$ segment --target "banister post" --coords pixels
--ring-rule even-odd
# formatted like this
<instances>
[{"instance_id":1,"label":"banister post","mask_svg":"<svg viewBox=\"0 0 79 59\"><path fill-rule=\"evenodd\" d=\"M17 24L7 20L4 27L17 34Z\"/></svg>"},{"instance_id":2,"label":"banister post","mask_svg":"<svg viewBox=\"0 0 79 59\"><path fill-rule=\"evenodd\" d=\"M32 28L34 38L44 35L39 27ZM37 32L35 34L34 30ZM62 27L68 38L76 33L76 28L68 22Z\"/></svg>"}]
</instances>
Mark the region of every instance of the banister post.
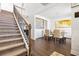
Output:
<instances>
[{"instance_id":1,"label":"banister post","mask_svg":"<svg viewBox=\"0 0 79 59\"><path fill-rule=\"evenodd\" d=\"M31 45L32 47L31 40L31 24L29 24L29 38L28 36L29 40L29 56L31 56Z\"/></svg>"}]
</instances>

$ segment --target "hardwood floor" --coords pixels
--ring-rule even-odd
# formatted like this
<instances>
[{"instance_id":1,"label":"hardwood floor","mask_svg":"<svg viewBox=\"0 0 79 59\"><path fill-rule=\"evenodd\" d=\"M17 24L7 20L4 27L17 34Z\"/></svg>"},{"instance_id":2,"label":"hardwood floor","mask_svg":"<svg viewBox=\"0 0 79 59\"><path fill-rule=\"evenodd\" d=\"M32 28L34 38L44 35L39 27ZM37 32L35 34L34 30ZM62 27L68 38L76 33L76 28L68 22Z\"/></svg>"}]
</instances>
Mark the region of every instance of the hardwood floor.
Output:
<instances>
[{"instance_id":1,"label":"hardwood floor","mask_svg":"<svg viewBox=\"0 0 79 59\"><path fill-rule=\"evenodd\" d=\"M60 42L58 41L55 43L54 39L49 39L48 41L42 38L35 40L32 41L32 55L35 56L49 56L55 51L64 55L67 56L72 55L70 54L71 50L71 39L65 39L65 38L61 41Z\"/></svg>"}]
</instances>

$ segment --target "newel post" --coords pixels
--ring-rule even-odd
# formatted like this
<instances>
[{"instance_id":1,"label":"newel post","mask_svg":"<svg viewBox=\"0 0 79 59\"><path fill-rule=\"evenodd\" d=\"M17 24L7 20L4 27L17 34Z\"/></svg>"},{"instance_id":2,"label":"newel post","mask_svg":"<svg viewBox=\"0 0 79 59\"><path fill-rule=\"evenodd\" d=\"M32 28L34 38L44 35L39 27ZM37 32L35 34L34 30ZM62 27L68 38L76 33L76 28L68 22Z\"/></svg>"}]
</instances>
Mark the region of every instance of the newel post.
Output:
<instances>
[{"instance_id":1,"label":"newel post","mask_svg":"<svg viewBox=\"0 0 79 59\"><path fill-rule=\"evenodd\" d=\"M32 47L31 40L31 24L29 24L29 56L31 56L31 45Z\"/></svg>"}]
</instances>

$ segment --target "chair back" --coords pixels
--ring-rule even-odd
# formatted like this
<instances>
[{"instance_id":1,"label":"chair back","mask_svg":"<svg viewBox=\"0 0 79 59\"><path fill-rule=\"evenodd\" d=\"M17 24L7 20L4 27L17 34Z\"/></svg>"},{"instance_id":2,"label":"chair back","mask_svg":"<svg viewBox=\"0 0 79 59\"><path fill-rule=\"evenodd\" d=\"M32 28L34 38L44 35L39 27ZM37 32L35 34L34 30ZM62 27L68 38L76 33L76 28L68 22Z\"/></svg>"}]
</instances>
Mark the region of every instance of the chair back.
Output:
<instances>
[{"instance_id":1,"label":"chair back","mask_svg":"<svg viewBox=\"0 0 79 59\"><path fill-rule=\"evenodd\" d=\"M62 38L61 31L59 29L55 29L53 32L54 37L57 38Z\"/></svg>"},{"instance_id":2,"label":"chair back","mask_svg":"<svg viewBox=\"0 0 79 59\"><path fill-rule=\"evenodd\" d=\"M44 35L47 36L49 35L49 31L50 30L46 29Z\"/></svg>"}]
</instances>

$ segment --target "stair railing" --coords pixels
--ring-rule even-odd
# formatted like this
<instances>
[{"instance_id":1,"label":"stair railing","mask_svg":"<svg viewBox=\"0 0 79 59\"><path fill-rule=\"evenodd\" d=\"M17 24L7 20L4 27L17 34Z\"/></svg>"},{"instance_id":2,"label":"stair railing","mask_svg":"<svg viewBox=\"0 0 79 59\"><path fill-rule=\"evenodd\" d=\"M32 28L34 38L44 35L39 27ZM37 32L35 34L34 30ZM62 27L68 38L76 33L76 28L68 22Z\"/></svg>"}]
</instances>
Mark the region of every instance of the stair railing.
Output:
<instances>
[{"instance_id":1,"label":"stair railing","mask_svg":"<svg viewBox=\"0 0 79 59\"><path fill-rule=\"evenodd\" d=\"M28 52L28 54L26 54L30 56L31 55L31 24L27 21L27 19L20 13L17 8L22 9L23 9L17 6L15 6L15 5L13 6L13 14L23 39L23 40L25 44L25 46ZM28 32L28 35L25 34ZM25 32L26 31L26 33ZM25 31L24 30L25 30ZM26 30L27 30L27 31Z\"/></svg>"}]
</instances>

